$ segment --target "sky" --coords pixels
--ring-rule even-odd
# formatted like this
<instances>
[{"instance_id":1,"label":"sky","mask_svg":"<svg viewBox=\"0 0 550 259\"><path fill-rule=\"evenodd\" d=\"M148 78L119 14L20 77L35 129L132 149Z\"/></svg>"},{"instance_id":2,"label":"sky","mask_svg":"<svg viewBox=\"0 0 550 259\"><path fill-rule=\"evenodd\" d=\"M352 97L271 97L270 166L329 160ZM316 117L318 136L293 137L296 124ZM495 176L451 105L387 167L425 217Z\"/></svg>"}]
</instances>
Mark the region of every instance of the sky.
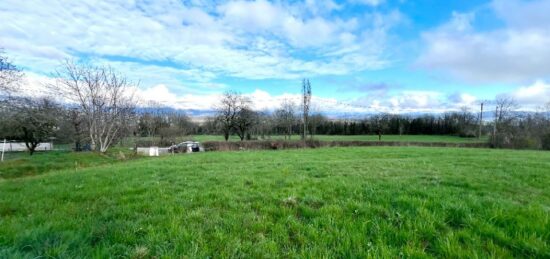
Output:
<instances>
[{"instance_id":1,"label":"sky","mask_svg":"<svg viewBox=\"0 0 550 259\"><path fill-rule=\"evenodd\" d=\"M54 73L65 59L111 66L135 82L137 95L143 100L161 102L180 109L208 110L213 107L224 91L237 91L251 98L256 109L275 110L283 99L299 102L302 78L310 79L313 93L313 109L320 112L346 114L377 112L405 113L416 112L444 112L467 107L475 111L480 102L503 96L514 98L524 110L534 110L550 101L550 0L447 0L352 0L348 1L326 0L285 1L123 0L118 1L0 0L0 47L10 59L26 73L25 89L32 91L55 79Z\"/></svg>"}]
</instances>

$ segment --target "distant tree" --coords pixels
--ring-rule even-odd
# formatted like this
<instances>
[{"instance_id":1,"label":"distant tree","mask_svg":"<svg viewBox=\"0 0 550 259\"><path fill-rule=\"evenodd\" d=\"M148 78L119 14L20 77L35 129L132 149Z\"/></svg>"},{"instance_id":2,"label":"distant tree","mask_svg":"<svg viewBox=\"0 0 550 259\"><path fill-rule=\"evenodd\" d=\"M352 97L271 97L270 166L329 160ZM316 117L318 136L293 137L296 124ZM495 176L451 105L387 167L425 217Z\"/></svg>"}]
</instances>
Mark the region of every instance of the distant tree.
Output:
<instances>
[{"instance_id":1,"label":"distant tree","mask_svg":"<svg viewBox=\"0 0 550 259\"><path fill-rule=\"evenodd\" d=\"M58 94L68 100L78 105L78 109L86 126L92 149L104 153L114 142L128 134L127 128L134 114L135 109L136 99L131 90L132 84L122 75L118 73L108 66L95 66L80 64L70 61L66 61L61 69L56 72L57 82L50 86Z\"/></svg>"},{"instance_id":2,"label":"distant tree","mask_svg":"<svg viewBox=\"0 0 550 259\"><path fill-rule=\"evenodd\" d=\"M1 48L0 51L0 95L8 95L12 93L17 90L18 83L19 83L23 76L23 74L20 69L19 69L13 64L11 62L5 54Z\"/></svg>"},{"instance_id":3,"label":"distant tree","mask_svg":"<svg viewBox=\"0 0 550 259\"><path fill-rule=\"evenodd\" d=\"M507 126L513 121L515 117L513 113L517 107L516 102L512 98L506 97L500 97L495 100L495 112L494 116L495 120L494 124L495 126L495 132L499 132L500 129Z\"/></svg>"},{"instance_id":4,"label":"distant tree","mask_svg":"<svg viewBox=\"0 0 550 259\"><path fill-rule=\"evenodd\" d=\"M388 123L391 117L391 115L387 114L380 114L373 116L371 119L376 135L378 135L378 140L380 141L382 140L382 136L388 128L389 124L390 123Z\"/></svg>"},{"instance_id":5,"label":"distant tree","mask_svg":"<svg viewBox=\"0 0 550 259\"><path fill-rule=\"evenodd\" d=\"M187 135L192 133L194 132L196 128L196 124L192 121L190 117L185 114L181 114L179 113L177 114L173 114L170 116L171 124L173 127L177 128L180 134L183 135Z\"/></svg>"},{"instance_id":6,"label":"distant tree","mask_svg":"<svg viewBox=\"0 0 550 259\"><path fill-rule=\"evenodd\" d=\"M262 139L265 139L270 137L273 132L274 127L276 127L276 122L275 124L274 117L270 112L266 110L262 110L264 111L257 111L256 110L257 120L254 124L249 131L249 135L255 135Z\"/></svg>"},{"instance_id":7,"label":"distant tree","mask_svg":"<svg viewBox=\"0 0 550 259\"><path fill-rule=\"evenodd\" d=\"M511 143L515 128L513 126L514 121L517 117L514 113L518 106L516 102L512 98L508 97L498 97L495 101L495 107L493 127L492 142L494 146L500 147L510 145Z\"/></svg>"},{"instance_id":8,"label":"distant tree","mask_svg":"<svg viewBox=\"0 0 550 259\"><path fill-rule=\"evenodd\" d=\"M14 136L24 142L31 156L40 144L53 136L58 124L58 119L60 108L52 100L44 98L39 99L25 98L15 98L10 101L12 106L12 119L11 124L13 128Z\"/></svg>"},{"instance_id":9,"label":"distant tree","mask_svg":"<svg viewBox=\"0 0 550 259\"><path fill-rule=\"evenodd\" d=\"M166 112L166 107L159 103L154 101L148 101L145 105L144 111L139 115L138 120L138 124L139 130L142 136L146 136L150 137L157 136L159 132L162 128L166 128L170 127L169 118L170 114Z\"/></svg>"},{"instance_id":10,"label":"distant tree","mask_svg":"<svg viewBox=\"0 0 550 259\"><path fill-rule=\"evenodd\" d=\"M550 102L548 102L544 108L542 118L543 116L542 122L543 120L542 125L541 147L545 150L550 150Z\"/></svg>"},{"instance_id":11,"label":"distant tree","mask_svg":"<svg viewBox=\"0 0 550 259\"><path fill-rule=\"evenodd\" d=\"M243 109L249 109L250 104L250 100L239 93L230 91L224 93L220 102L216 107L216 120L224 136L225 141L228 141L231 132L235 129L237 121L239 115Z\"/></svg>"},{"instance_id":12,"label":"distant tree","mask_svg":"<svg viewBox=\"0 0 550 259\"><path fill-rule=\"evenodd\" d=\"M15 107L9 103L8 100L0 100L0 118L2 118L2 120L0 124L0 141L4 139L17 138L14 136L18 133L15 132L14 123L13 119L14 119L15 112L13 108Z\"/></svg>"},{"instance_id":13,"label":"distant tree","mask_svg":"<svg viewBox=\"0 0 550 259\"><path fill-rule=\"evenodd\" d=\"M218 122L218 118L213 116L208 116L210 117L205 118L203 122L200 124L199 125L199 129L200 133L205 134L217 134L220 132L219 125L222 124Z\"/></svg>"},{"instance_id":14,"label":"distant tree","mask_svg":"<svg viewBox=\"0 0 550 259\"><path fill-rule=\"evenodd\" d=\"M85 134L85 130L84 124L81 119L77 111L71 107L67 106L59 105L57 116L57 123L55 133L52 137L54 137L56 142L66 144L73 143L73 150L78 151L82 151L82 144L86 141Z\"/></svg>"},{"instance_id":15,"label":"distant tree","mask_svg":"<svg viewBox=\"0 0 550 259\"><path fill-rule=\"evenodd\" d=\"M179 136L182 136L181 131L176 127L170 126L172 127L164 127L160 129L159 128L158 134L160 137L160 143L162 143L166 142L166 140L170 141L175 142L175 138Z\"/></svg>"},{"instance_id":16,"label":"distant tree","mask_svg":"<svg viewBox=\"0 0 550 259\"><path fill-rule=\"evenodd\" d=\"M470 111L469 107L461 107L460 111L457 113L458 121L458 131L460 136L467 137L474 137L477 135L476 132L476 116Z\"/></svg>"},{"instance_id":17,"label":"distant tree","mask_svg":"<svg viewBox=\"0 0 550 259\"><path fill-rule=\"evenodd\" d=\"M245 138L250 139L250 132L249 132L256 123L257 123L258 119L258 114L250 108L246 106L244 106L238 111L236 116L235 119L234 128L236 133L240 138L242 142Z\"/></svg>"},{"instance_id":18,"label":"distant tree","mask_svg":"<svg viewBox=\"0 0 550 259\"><path fill-rule=\"evenodd\" d=\"M325 121L327 120L325 116L321 113L320 112L316 112L312 114L309 119L310 123L309 122L310 130L309 128L310 137L313 138L317 132L317 128ZM348 130L347 134L349 135L350 133Z\"/></svg>"},{"instance_id":19,"label":"distant tree","mask_svg":"<svg viewBox=\"0 0 550 259\"><path fill-rule=\"evenodd\" d=\"M302 84L302 116L303 128L302 139L305 140L307 136L308 122L310 105L311 103L311 99L312 95L311 86L309 79L303 79Z\"/></svg>"},{"instance_id":20,"label":"distant tree","mask_svg":"<svg viewBox=\"0 0 550 259\"><path fill-rule=\"evenodd\" d=\"M281 103L281 107L274 111L274 116L278 126L284 130L285 134L285 138L291 139L293 132L293 127L296 122L296 105L289 99L284 99Z\"/></svg>"}]
</instances>

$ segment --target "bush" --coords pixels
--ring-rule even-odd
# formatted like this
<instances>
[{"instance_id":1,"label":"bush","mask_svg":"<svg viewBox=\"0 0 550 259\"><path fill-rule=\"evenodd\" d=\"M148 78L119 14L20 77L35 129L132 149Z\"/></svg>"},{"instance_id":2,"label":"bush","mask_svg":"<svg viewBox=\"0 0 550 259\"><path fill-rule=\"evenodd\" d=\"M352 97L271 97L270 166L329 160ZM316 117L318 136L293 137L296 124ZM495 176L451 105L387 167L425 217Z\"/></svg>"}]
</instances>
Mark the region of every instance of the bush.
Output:
<instances>
[{"instance_id":1,"label":"bush","mask_svg":"<svg viewBox=\"0 0 550 259\"><path fill-rule=\"evenodd\" d=\"M536 149L537 147L537 143L536 139L534 139L528 136L514 136L511 140L511 142L510 147L516 149Z\"/></svg>"},{"instance_id":2,"label":"bush","mask_svg":"<svg viewBox=\"0 0 550 259\"><path fill-rule=\"evenodd\" d=\"M370 141L325 141L309 140L304 142L302 141L291 141L277 140L275 141L237 141L233 142L215 141L204 142L203 145L206 151L220 151L243 150L277 150L284 149L307 148L332 147L370 146L418 146L441 147L467 147L476 148L487 147L486 143L442 143L420 142L403 142L395 141L391 142L387 141L386 142Z\"/></svg>"},{"instance_id":3,"label":"bush","mask_svg":"<svg viewBox=\"0 0 550 259\"><path fill-rule=\"evenodd\" d=\"M525 149L541 149L541 148L545 149L544 137L540 138L537 136L519 133L514 134L508 133L500 133L495 136L493 135L491 138L491 146L495 148ZM550 139L548 139L548 144L550 144ZM550 145L548 148L550 149Z\"/></svg>"},{"instance_id":4,"label":"bush","mask_svg":"<svg viewBox=\"0 0 550 259\"><path fill-rule=\"evenodd\" d=\"M168 147L174 144L178 144L177 143L175 139L167 138L165 138L161 140L139 140L134 143L139 147L146 147L155 146L164 147Z\"/></svg>"},{"instance_id":5,"label":"bush","mask_svg":"<svg viewBox=\"0 0 550 259\"><path fill-rule=\"evenodd\" d=\"M459 137L466 138L473 138L477 137L477 132L470 130L466 131L460 132Z\"/></svg>"}]
</instances>

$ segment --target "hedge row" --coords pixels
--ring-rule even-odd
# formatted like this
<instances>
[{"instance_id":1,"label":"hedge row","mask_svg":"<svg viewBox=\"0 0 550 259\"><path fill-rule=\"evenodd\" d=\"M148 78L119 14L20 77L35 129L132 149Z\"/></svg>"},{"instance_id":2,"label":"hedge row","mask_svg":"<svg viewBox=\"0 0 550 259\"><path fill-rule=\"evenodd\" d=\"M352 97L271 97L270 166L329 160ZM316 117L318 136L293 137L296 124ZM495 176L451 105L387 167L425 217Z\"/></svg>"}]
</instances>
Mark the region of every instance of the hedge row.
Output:
<instances>
[{"instance_id":1,"label":"hedge row","mask_svg":"<svg viewBox=\"0 0 550 259\"><path fill-rule=\"evenodd\" d=\"M251 141L235 142L211 141L202 143L206 151L222 151L245 150L273 150L284 149L307 148L332 147L368 146L411 146L434 147L456 147L479 148L487 148L490 146L485 143L455 143L433 142L411 142L389 141L382 141L378 142L370 141L319 141L315 140L307 141L291 141L277 140L275 141Z\"/></svg>"}]
</instances>

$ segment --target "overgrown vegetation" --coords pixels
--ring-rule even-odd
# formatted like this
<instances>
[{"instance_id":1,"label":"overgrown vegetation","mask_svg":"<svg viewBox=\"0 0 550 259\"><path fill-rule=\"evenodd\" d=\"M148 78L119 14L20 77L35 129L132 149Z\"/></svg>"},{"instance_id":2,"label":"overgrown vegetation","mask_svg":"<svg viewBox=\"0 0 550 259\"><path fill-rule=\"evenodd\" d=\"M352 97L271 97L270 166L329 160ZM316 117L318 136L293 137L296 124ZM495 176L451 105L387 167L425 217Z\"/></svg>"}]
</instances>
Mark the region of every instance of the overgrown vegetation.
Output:
<instances>
[{"instance_id":1,"label":"overgrown vegetation","mask_svg":"<svg viewBox=\"0 0 550 259\"><path fill-rule=\"evenodd\" d=\"M189 257L193 258L216 257L338 257L342 258L371 257L516 258L520 257L545 258L550 256L550 213L548 209L550 202L550 152L476 149L390 147L365 148L337 148L250 152L216 152L133 161L75 171L70 169L35 177L0 181L0 258L30 257Z\"/></svg>"},{"instance_id":2,"label":"overgrown vegetation","mask_svg":"<svg viewBox=\"0 0 550 259\"><path fill-rule=\"evenodd\" d=\"M0 163L0 179L5 179L39 175L58 170L67 169L76 172L88 167L106 164L112 164L116 162L137 158L128 150L118 148L104 154L92 152L75 152L61 151L39 152L35 153L32 157L27 156L22 152L7 153L4 162Z\"/></svg>"}]
</instances>

